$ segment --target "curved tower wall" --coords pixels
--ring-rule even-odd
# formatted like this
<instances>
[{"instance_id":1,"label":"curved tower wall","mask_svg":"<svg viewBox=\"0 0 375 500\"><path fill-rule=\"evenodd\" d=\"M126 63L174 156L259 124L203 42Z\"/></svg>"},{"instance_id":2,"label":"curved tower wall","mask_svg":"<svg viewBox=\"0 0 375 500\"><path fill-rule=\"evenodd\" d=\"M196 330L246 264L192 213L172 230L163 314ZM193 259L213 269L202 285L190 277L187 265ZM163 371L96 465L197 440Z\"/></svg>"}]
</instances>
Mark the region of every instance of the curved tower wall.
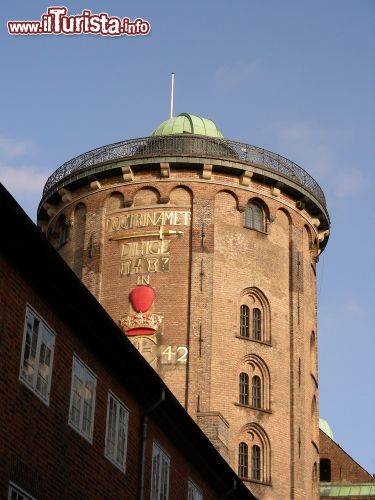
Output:
<instances>
[{"instance_id":1,"label":"curved tower wall","mask_svg":"<svg viewBox=\"0 0 375 500\"><path fill-rule=\"evenodd\" d=\"M121 163L121 173L112 169L99 179L88 178L59 190L59 195L44 202L39 218L49 238L66 261L117 322L134 325L138 315L129 299L129 291L140 284L149 284L155 291L154 303L148 311L147 326L156 321L156 330L128 337L156 370L223 455L240 474L258 498L267 499L291 498L318 498L318 407L316 313L316 265L320 246L326 241L326 213L311 213L306 203L283 188L282 178L268 180L266 175L252 175L252 166L240 162L182 156L176 157L145 158ZM249 227L249 203L259 208L264 223L261 227ZM243 450L247 451L247 469Z\"/></svg>"}]
</instances>

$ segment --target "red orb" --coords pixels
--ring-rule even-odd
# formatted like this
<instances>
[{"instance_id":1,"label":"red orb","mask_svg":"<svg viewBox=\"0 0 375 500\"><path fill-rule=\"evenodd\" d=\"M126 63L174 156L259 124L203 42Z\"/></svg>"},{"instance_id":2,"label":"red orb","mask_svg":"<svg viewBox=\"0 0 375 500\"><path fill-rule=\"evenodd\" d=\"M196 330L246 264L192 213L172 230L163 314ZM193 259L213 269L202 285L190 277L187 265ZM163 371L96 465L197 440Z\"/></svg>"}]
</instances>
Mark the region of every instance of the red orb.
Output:
<instances>
[{"instance_id":1,"label":"red orb","mask_svg":"<svg viewBox=\"0 0 375 500\"><path fill-rule=\"evenodd\" d=\"M153 303L154 299L154 292L153 288L145 285L141 285L131 290L129 297L133 308L137 312L145 312L150 309Z\"/></svg>"}]
</instances>

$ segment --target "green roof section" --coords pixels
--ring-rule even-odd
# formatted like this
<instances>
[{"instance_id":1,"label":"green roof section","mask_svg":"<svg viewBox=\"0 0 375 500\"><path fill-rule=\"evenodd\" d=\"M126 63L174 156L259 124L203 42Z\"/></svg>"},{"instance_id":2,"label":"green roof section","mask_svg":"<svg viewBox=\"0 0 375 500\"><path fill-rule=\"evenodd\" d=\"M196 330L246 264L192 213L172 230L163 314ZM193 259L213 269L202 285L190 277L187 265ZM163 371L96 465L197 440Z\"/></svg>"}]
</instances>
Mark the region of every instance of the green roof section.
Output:
<instances>
[{"instance_id":1,"label":"green roof section","mask_svg":"<svg viewBox=\"0 0 375 500\"><path fill-rule=\"evenodd\" d=\"M152 132L152 136L160 136L180 134L188 134L201 135L211 137L222 138L223 136L222 132L218 129L215 123L210 119L186 113L182 113L177 116L170 118L162 123Z\"/></svg>"},{"instance_id":2,"label":"green roof section","mask_svg":"<svg viewBox=\"0 0 375 500\"><path fill-rule=\"evenodd\" d=\"M324 419L320 417L319 418L319 428L329 437L333 440L334 440L334 437L333 432L328 422Z\"/></svg>"},{"instance_id":3,"label":"green roof section","mask_svg":"<svg viewBox=\"0 0 375 500\"><path fill-rule=\"evenodd\" d=\"M353 483L344 485L342 484L321 484L320 489L320 498L339 497L375 497L375 482L373 483L361 483L353 484Z\"/></svg>"}]
</instances>

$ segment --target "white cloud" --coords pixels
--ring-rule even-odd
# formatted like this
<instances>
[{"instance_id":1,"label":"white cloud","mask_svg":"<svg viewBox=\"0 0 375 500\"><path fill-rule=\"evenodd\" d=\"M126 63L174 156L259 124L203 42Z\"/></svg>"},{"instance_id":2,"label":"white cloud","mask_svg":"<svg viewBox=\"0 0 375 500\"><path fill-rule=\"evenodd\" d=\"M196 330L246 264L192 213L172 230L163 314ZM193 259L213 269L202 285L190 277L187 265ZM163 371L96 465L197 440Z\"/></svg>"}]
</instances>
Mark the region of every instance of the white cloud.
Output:
<instances>
[{"instance_id":1,"label":"white cloud","mask_svg":"<svg viewBox=\"0 0 375 500\"><path fill-rule=\"evenodd\" d=\"M28 157L36 151L36 146L34 142L30 140L20 140L3 135L0 135L0 182L5 186L22 206L30 207L30 212L34 212L37 204L43 191L43 187L48 175L43 169L29 161ZM20 157L24 157L21 161Z\"/></svg>"},{"instance_id":2,"label":"white cloud","mask_svg":"<svg viewBox=\"0 0 375 500\"><path fill-rule=\"evenodd\" d=\"M284 151L293 151L298 163L313 176L331 186L333 194L338 198L346 198L359 195L365 192L373 181L359 169L349 168L341 164L338 158L338 153L339 149L349 138L349 134L341 130L322 127L314 123L304 122L296 122L287 124L278 125L275 131L279 141L279 147Z\"/></svg>"},{"instance_id":3,"label":"white cloud","mask_svg":"<svg viewBox=\"0 0 375 500\"><path fill-rule=\"evenodd\" d=\"M213 77L214 83L220 87L227 89L232 89L252 79L257 72L259 64L257 60L245 62L243 61L238 61L234 63L229 65L221 66L214 71Z\"/></svg>"},{"instance_id":4,"label":"white cloud","mask_svg":"<svg viewBox=\"0 0 375 500\"><path fill-rule=\"evenodd\" d=\"M30 194L33 193L37 193L41 194L43 187L48 175L38 167L22 165L23 166L13 166L0 164L0 180L9 191L19 193L24 191Z\"/></svg>"},{"instance_id":5,"label":"white cloud","mask_svg":"<svg viewBox=\"0 0 375 500\"><path fill-rule=\"evenodd\" d=\"M0 158L7 159L13 159L34 152L36 148L34 142L30 140L19 140L8 137L4 135L0 135Z\"/></svg>"},{"instance_id":6,"label":"white cloud","mask_svg":"<svg viewBox=\"0 0 375 500\"><path fill-rule=\"evenodd\" d=\"M361 194L369 188L371 184L371 180L364 175L361 171L357 170L345 170L340 172L335 176L334 189L334 194L339 198L345 198Z\"/></svg>"},{"instance_id":7,"label":"white cloud","mask_svg":"<svg viewBox=\"0 0 375 500\"><path fill-rule=\"evenodd\" d=\"M353 298L351 298L347 300L345 305L345 309L350 316L354 316L355 318L362 319L366 316L365 311L359 301Z\"/></svg>"},{"instance_id":8,"label":"white cloud","mask_svg":"<svg viewBox=\"0 0 375 500\"><path fill-rule=\"evenodd\" d=\"M279 140L285 149L292 151L299 159L305 169L314 174L326 173L335 168L335 150L333 145L335 142L332 136L337 134L335 131L319 127L313 123L301 122L280 125L278 132Z\"/></svg>"}]
</instances>

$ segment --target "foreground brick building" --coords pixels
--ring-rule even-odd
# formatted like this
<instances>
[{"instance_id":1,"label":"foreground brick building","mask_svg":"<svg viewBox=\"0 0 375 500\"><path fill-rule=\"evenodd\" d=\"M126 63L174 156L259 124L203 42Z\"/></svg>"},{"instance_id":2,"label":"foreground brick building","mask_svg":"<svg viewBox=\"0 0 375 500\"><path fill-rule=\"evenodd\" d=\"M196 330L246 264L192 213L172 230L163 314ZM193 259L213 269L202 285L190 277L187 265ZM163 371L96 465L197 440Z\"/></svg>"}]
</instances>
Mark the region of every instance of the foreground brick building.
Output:
<instances>
[{"instance_id":1,"label":"foreground brick building","mask_svg":"<svg viewBox=\"0 0 375 500\"><path fill-rule=\"evenodd\" d=\"M226 459L260 499L315 499L319 497L318 395L316 309L316 263L328 240L329 220L323 192L309 174L289 160L266 150L225 139L212 121L183 113L160 125L150 137L126 141L93 150L65 163L47 181L38 214L38 223L60 254L125 332Z\"/></svg>"},{"instance_id":2,"label":"foreground brick building","mask_svg":"<svg viewBox=\"0 0 375 500\"><path fill-rule=\"evenodd\" d=\"M0 497L12 500L111 499L185 499L192 500L213 499L255 499L154 371L137 351L92 295L64 262L5 189L0 184L0 211L3 215L2 230L8 236L0 242L0 351L2 363L0 429Z\"/></svg>"}]
</instances>

